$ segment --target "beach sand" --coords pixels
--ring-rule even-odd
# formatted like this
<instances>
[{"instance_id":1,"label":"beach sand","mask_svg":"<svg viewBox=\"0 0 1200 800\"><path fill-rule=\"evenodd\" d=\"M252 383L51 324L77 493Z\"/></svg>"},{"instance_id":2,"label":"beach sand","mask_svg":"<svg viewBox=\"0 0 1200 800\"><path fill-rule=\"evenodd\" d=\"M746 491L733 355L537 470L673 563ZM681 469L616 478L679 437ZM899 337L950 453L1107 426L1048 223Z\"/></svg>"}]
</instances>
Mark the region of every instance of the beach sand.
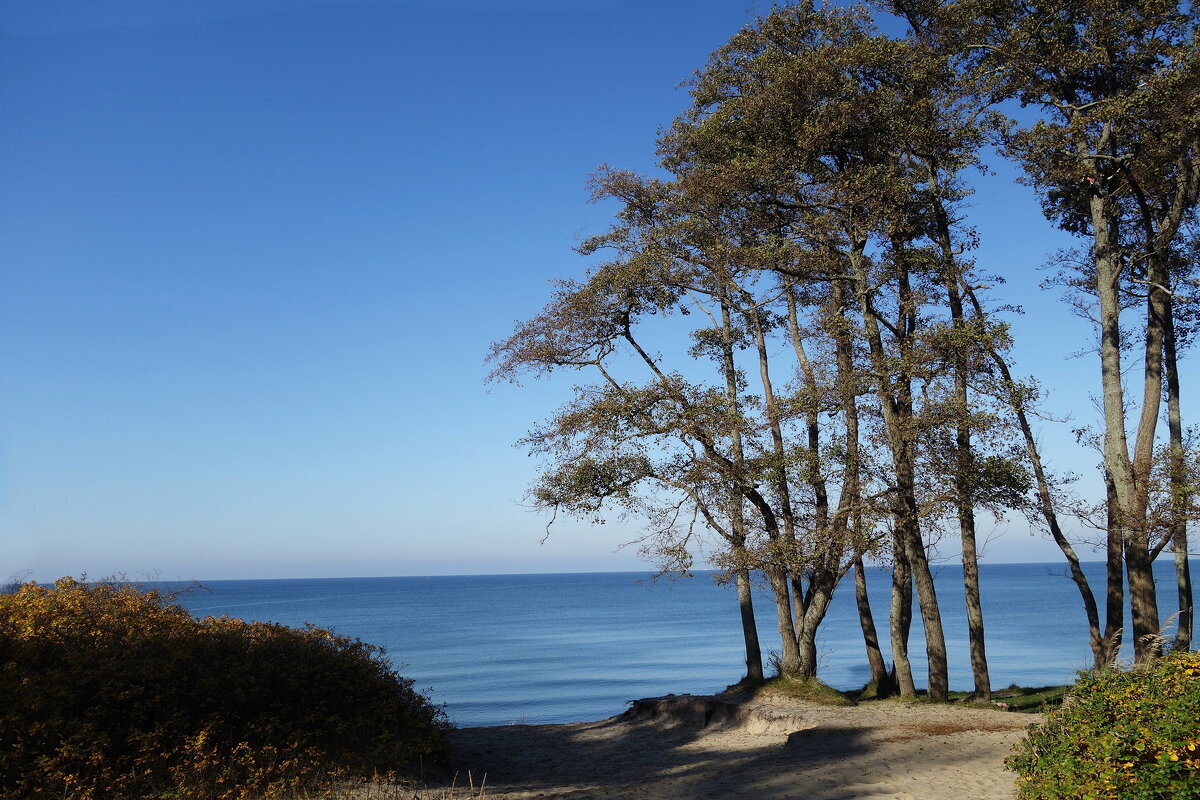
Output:
<instances>
[{"instance_id":1,"label":"beach sand","mask_svg":"<svg viewBox=\"0 0 1200 800\"><path fill-rule=\"evenodd\" d=\"M686 695L637 701L627 713L604 721L557 725L520 725L457 729L452 735L457 785L485 783L484 797L529 800L533 798L661 798L665 800L733 798L821 800L976 800L1014 797L1014 777L1002 763L1029 724L1042 721L1041 716L936 704L887 701L842 708L783 698L735 701Z\"/></svg>"}]
</instances>

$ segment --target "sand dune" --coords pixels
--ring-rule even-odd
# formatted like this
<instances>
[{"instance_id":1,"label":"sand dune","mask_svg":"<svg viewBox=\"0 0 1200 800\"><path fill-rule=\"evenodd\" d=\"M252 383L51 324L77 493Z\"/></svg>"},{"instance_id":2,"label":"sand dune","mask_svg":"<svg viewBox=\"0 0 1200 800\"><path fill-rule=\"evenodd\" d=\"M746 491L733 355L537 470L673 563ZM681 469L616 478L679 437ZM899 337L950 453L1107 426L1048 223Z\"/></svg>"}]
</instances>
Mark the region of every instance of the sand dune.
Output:
<instances>
[{"instance_id":1,"label":"sand dune","mask_svg":"<svg viewBox=\"0 0 1200 800\"><path fill-rule=\"evenodd\" d=\"M636 702L628 713L604 721L563 725L522 725L461 729L453 733L459 785L469 770L476 786L486 777L486 797L528 800L532 798L662 798L666 800L729 798L820 800L986 800L1013 797L1014 776L1002 766L1005 757L1028 725L1041 720L1041 716L920 703L880 702L851 707L824 706L785 698L734 703L719 698L669 697Z\"/></svg>"}]
</instances>

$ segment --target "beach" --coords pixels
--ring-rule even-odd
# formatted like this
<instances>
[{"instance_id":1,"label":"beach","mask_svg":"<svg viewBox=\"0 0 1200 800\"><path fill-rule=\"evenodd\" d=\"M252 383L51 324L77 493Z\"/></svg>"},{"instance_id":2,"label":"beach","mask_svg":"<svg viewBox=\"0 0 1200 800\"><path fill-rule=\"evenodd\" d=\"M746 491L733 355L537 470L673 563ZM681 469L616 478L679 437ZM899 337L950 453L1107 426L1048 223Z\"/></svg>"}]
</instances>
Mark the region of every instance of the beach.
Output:
<instances>
[{"instance_id":1,"label":"beach","mask_svg":"<svg viewBox=\"0 0 1200 800\"><path fill-rule=\"evenodd\" d=\"M513 725L457 729L453 734L455 784L484 786L484 797L518 800L537 798L612 798L682 800L719 797L732 798L826 800L989 800L1014 797L1014 776L1002 763L1027 726L1042 721L1041 715L920 702L880 701L849 707L825 705L778 696L747 700L673 695L634 702L627 713L602 721L555 725Z\"/></svg>"}]
</instances>

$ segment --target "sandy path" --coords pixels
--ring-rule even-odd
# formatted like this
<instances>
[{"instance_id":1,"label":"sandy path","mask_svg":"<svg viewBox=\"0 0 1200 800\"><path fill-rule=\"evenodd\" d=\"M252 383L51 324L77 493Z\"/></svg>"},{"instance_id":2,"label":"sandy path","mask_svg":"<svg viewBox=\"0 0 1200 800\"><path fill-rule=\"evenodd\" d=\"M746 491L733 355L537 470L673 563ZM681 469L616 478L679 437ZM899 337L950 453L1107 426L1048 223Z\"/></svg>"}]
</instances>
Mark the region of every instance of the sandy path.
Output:
<instances>
[{"instance_id":1,"label":"sandy path","mask_svg":"<svg viewBox=\"0 0 1200 800\"><path fill-rule=\"evenodd\" d=\"M656 707L598 722L563 725L525 725L461 729L452 734L460 785L469 769L477 786L485 774L488 798L662 798L666 800L733 798L821 800L978 800L1013 797L1013 775L1005 770L1002 762L1027 725L1041 720L1038 716L946 706L884 702L844 708L788 700L752 703L718 710L672 700L670 713Z\"/></svg>"}]
</instances>

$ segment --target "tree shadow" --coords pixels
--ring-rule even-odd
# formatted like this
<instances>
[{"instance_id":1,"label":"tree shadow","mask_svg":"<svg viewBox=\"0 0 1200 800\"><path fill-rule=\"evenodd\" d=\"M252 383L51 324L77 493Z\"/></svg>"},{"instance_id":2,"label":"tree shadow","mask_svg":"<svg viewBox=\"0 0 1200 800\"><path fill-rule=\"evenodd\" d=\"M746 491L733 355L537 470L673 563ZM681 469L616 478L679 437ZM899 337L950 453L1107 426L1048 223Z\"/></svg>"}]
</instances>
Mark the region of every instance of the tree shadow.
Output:
<instances>
[{"instance_id":1,"label":"tree shadow","mask_svg":"<svg viewBox=\"0 0 1200 800\"><path fill-rule=\"evenodd\" d=\"M946 747L948 736L983 735L968 726L935 734L918 726L906 728L874 725L824 724L787 734L775 733L752 734L734 723L704 726L703 720L639 719L627 714L599 722L568 725L523 725L463 729L453 732L454 753L453 768L462 786L469 771L476 786L486 778L489 794L522 791L556 797L589 798L655 795L654 791L676 798L759 797L851 798L877 796L898 792L897 782L924 780L930 769L943 771L949 781L969 763L987 766L1004 755L979 751L960 738L962 746ZM1004 791L1004 775L992 790ZM979 796L964 788L961 797Z\"/></svg>"}]
</instances>

